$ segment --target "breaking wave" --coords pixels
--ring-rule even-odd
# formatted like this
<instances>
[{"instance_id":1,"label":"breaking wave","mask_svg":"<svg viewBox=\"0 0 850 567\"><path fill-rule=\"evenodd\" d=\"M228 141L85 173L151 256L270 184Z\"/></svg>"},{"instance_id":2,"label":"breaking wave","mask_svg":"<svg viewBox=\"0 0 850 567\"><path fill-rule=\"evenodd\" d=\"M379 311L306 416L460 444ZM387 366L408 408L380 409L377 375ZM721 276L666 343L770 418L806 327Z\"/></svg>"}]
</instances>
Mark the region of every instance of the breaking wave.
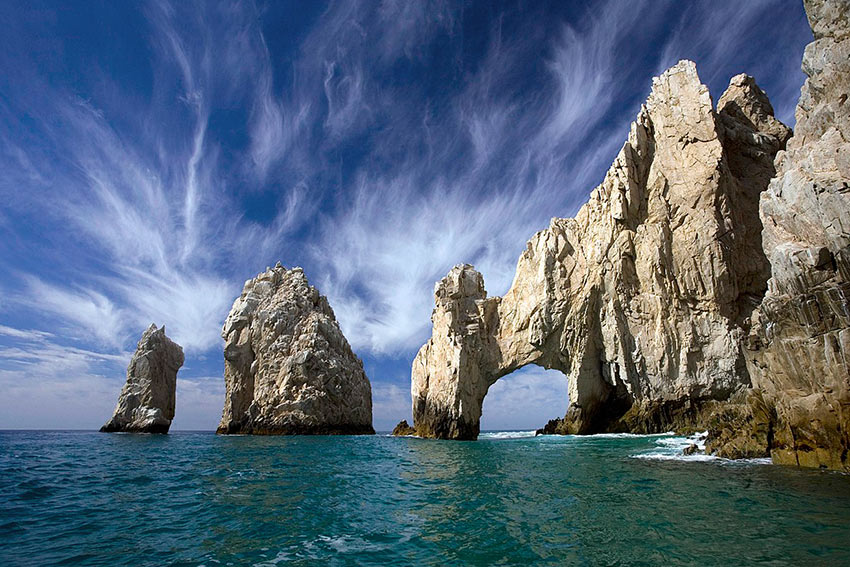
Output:
<instances>
[{"instance_id":1,"label":"breaking wave","mask_svg":"<svg viewBox=\"0 0 850 567\"><path fill-rule=\"evenodd\" d=\"M508 439L531 438L535 437L536 432L534 429L529 431L487 431L479 433L479 439Z\"/></svg>"}]
</instances>

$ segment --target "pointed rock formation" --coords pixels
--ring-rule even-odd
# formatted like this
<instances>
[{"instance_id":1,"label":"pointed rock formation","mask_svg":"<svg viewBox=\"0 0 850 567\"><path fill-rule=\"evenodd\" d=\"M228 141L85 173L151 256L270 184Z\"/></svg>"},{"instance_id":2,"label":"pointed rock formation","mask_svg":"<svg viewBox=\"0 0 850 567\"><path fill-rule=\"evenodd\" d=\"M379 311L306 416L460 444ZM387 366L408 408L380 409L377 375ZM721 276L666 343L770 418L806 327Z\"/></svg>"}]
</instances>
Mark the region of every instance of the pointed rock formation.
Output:
<instances>
[{"instance_id":1,"label":"pointed rock formation","mask_svg":"<svg viewBox=\"0 0 850 567\"><path fill-rule=\"evenodd\" d=\"M415 435L415 430L408 424L407 420L403 420L396 425L391 434L393 436L406 436Z\"/></svg>"},{"instance_id":2,"label":"pointed rock formation","mask_svg":"<svg viewBox=\"0 0 850 567\"><path fill-rule=\"evenodd\" d=\"M802 67L807 76L796 111L796 131L785 152L776 157L777 175L761 198L761 217L764 224L763 241L772 268L767 293L754 319L747 360L754 387L759 390L768 411L755 420L771 430L773 462L850 470L850 283L850 87L850 4L845 0L808 0L804 2L815 39L805 50Z\"/></svg>"},{"instance_id":3,"label":"pointed rock formation","mask_svg":"<svg viewBox=\"0 0 850 567\"><path fill-rule=\"evenodd\" d=\"M561 370L568 377L570 406L558 432L585 433L604 431L654 432L695 425L708 407L749 386L742 344L747 335L750 315L763 296L770 270L760 242L759 197L774 174L773 159L790 135L790 130L776 120L766 96L749 76L735 76L715 112L708 89L700 83L694 63L683 61L653 80L652 92L631 127L628 139L603 181L573 219L553 219L548 229L536 233L519 259L514 283L504 297L487 297L482 276L471 265L456 266L436 286L432 337L417 354L412 369L414 428L420 436L454 439L476 439L483 399L493 382L528 363Z\"/></svg>"},{"instance_id":4,"label":"pointed rock formation","mask_svg":"<svg viewBox=\"0 0 850 567\"><path fill-rule=\"evenodd\" d=\"M184 361L183 348L165 335L165 327L158 329L153 323L143 334L127 370L127 380L120 394L116 408L112 417L99 431L106 432L129 432L168 433L175 412L176 384L177 373Z\"/></svg>"},{"instance_id":5,"label":"pointed rock formation","mask_svg":"<svg viewBox=\"0 0 850 567\"><path fill-rule=\"evenodd\" d=\"M356 357L342 333L327 299L309 284L301 268L285 269L279 264L246 282L241 295L235 302L223 326L226 392L225 405L217 433L280 434L373 434L371 388L360 359Z\"/></svg>"}]
</instances>

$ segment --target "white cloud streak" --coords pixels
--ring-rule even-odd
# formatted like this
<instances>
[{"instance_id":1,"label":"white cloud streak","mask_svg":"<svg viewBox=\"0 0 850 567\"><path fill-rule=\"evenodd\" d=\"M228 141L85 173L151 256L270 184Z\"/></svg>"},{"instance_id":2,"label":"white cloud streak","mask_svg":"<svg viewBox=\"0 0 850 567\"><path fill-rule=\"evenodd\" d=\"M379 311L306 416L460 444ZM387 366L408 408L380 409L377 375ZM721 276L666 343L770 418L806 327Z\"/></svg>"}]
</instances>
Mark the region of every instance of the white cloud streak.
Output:
<instances>
[{"instance_id":1,"label":"white cloud streak","mask_svg":"<svg viewBox=\"0 0 850 567\"><path fill-rule=\"evenodd\" d=\"M126 86L101 79L109 88L82 94L38 76L39 66L23 61L19 95L0 96L0 195L8 204L0 213L1 251L19 262L2 261L15 274L4 282L3 312L38 312L56 338L0 326L0 334L15 340L64 339L82 349L120 357L149 323L164 324L194 362L202 355L220 356L220 324L244 280L276 261L303 265L312 282L329 297L350 343L363 356L409 359L429 334L433 284L458 262L475 263L492 295L506 292L525 241L555 216L571 216L602 176L626 137L628 125L649 89L651 75L682 57L696 58L702 78L715 87L740 71L776 78L772 95L781 118L789 119L800 83L799 58L761 44L758 60L747 59L748 47L769 37L760 22L775 19L777 32L802 44L805 24L774 16L782 7L778 0L746 2L602 2L551 19L544 9L527 6L489 17L481 46L464 35L468 9L447 2L336 2L321 13L286 57L271 53L262 18L271 8L236 1L170 3L162 0L145 5L152 85L141 105L124 101ZM376 382L376 421L409 405L406 378L380 379ZM183 389L211 414L213 382L196 377ZM46 236L27 239L20 226L31 221ZM100 389L97 375L79 366L86 385ZM22 114L28 121L23 138L9 126ZM23 250L40 247L47 251L30 264ZM515 382L549 390L540 376ZM434 52L452 53L435 69ZM442 83L428 84L436 71Z\"/></svg>"},{"instance_id":2,"label":"white cloud streak","mask_svg":"<svg viewBox=\"0 0 850 567\"><path fill-rule=\"evenodd\" d=\"M28 277L28 292L22 300L32 308L41 312L56 315L69 322L88 331L101 346L120 347L124 338L123 311L106 296L96 291L88 289L71 290L46 283L34 277Z\"/></svg>"},{"instance_id":3,"label":"white cloud streak","mask_svg":"<svg viewBox=\"0 0 850 567\"><path fill-rule=\"evenodd\" d=\"M317 245L312 248L315 262L324 269L322 288L330 297L347 335L355 348L390 354L408 351L422 343L428 334L433 284L455 263L472 262L484 273L488 291L499 294L507 290L522 245L535 231L545 227L550 217L569 215L591 187L593 174L600 175L599 158L611 160L625 136L625 126L598 128L606 135L581 151L569 165L561 157L587 139L583 134L609 111L613 98L610 81L616 62L612 56L617 36L612 30L631 10L615 3L580 36L567 26L553 47L547 67L551 84L549 98L531 95L511 80L537 46L517 39L503 40L501 26L497 26L485 61L467 81L456 102L456 122L441 123L439 132L429 132L429 145L452 150L425 162L412 156L390 172L363 170L352 196L335 216L325 219ZM378 152L391 153L396 140L390 137Z\"/></svg>"},{"instance_id":4,"label":"white cloud streak","mask_svg":"<svg viewBox=\"0 0 850 567\"><path fill-rule=\"evenodd\" d=\"M39 340L53 336L53 334L48 332L33 330L25 330L9 327L4 325L0 325L0 335L2 335L19 339L30 340Z\"/></svg>"}]
</instances>

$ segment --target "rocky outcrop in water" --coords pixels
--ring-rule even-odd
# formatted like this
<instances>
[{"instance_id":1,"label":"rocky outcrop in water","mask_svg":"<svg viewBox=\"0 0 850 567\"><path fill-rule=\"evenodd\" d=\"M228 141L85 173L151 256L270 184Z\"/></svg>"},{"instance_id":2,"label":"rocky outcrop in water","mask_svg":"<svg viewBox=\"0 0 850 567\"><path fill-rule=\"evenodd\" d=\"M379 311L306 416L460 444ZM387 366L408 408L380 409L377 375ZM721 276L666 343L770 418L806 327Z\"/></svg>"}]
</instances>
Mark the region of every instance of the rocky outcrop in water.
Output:
<instances>
[{"instance_id":1,"label":"rocky outcrop in water","mask_svg":"<svg viewBox=\"0 0 850 567\"><path fill-rule=\"evenodd\" d=\"M770 447L774 462L850 470L850 267L850 73L850 4L845 0L805 0L805 5L815 39L805 50L802 67L807 76L796 112L796 130L785 151L777 157L777 175L760 199L764 246L772 267L766 295L754 318L755 323L749 337L747 361L754 388L760 393L766 412L756 405L750 422L770 431Z\"/></svg>"},{"instance_id":2,"label":"rocky outcrop in water","mask_svg":"<svg viewBox=\"0 0 850 567\"><path fill-rule=\"evenodd\" d=\"M165 327L158 329L153 323L142 335L127 370L127 380L120 394L113 416L99 431L106 432L128 432L167 433L175 414L176 387L177 373L184 361L183 349L165 335Z\"/></svg>"},{"instance_id":3,"label":"rocky outcrop in water","mask_svg":"<svg viewBox=\"0 0 850 567\"><path fill-rule=\"evenodd\" d=\"M241 295L235 302L223 326L226 392L225 404L218 433L279 434L373 434L371 387L360 360L352 351L341 331L327 299L309 284L301 268L285 269L279 264L246 282Z\"/></svg>"},{"instance_id":4,"label":"rocky outcrop in water","mask_svg":"<svg viewBox=\"0 0 850 567\"><path fill-rule=\"evenodd\" d=\"M512 286L504 297L487 297L482 276L469 265L456 266L436 286L432 336L415 357L412 370L414 428L420 436L454 439L476 439L483 400L489 387L501 377L529 363L560 370L568 376L570 404L567 415L555 426L559 433L588 433L604 431L654 432L691 427L705 418L706 409L750 386L742 345L749 331L749 318L765 291L770 268L762 248L759 197L775 173L773 160L790 135L790 130L775 119L768 99L749 76L736 76L714 110L708 89L700 83L694 64L684 60L653 81L652 92L631 127L628 139L603 181L573 219L553 219L549 228L534 235L520 258Z\"/></svg>"},{"instance_id":5,"label":"rocky outcrop in water","mask_svg":"<svg viewBox=\"0 0 850 567\"><path fill-rule=\"evenodd\" d=\"M408 424L407 420L403 420L396 425L392 432L392 436L406 436L415 435L415 430Z\"/></svg>"}]
</instances>

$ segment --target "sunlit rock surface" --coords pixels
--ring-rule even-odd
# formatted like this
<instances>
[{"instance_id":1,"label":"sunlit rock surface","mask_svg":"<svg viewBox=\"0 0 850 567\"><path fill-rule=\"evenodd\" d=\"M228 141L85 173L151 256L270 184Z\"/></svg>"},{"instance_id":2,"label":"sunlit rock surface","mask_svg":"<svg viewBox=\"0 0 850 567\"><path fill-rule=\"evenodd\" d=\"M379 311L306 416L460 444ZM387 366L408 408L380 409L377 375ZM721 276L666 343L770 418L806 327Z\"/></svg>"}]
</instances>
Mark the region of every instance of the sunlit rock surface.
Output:
<instances>
[{"instance_id":1,"label":"sunlit rock surface","mask_svg":"<svg viewBox=\"0 0 850 567\"><path fill-rule=\"evenodd\" d=\"M404 436L415 435L415 430L408 424L407 420L401 420L394 428L391 434L394 436Z\"/></svg>"},{"instance_id":2,"label":"sunlit rock surface","mask_svg":"<svg viewBox=\"0 0 850 567\"><path fill-rule=\"evenodd\" d=\"M373 434L371 387L360 360L352 351L341 331L327 299L309 284L301 268L286 269L279 264L246 282L241 295L235 302L223 326L226 395L219 433L282 434Z\"/></svg>"},{"instance_id":3,"label":"sunlit rock surface","mask_svg":"<svg viewBox=\"0 0 850 567\"><path fill-rule=\"evenodd\" d=\"M777 157L777 175L761 198L764 246L772 268L766 296L757 313L749 344L748 365L754 386L761 391L769 411L765 418L771 428L773 460L779 463L849 469L850 440L850 100L850 3L845 0L806 0L805 5L815 39L805 50L802 67L807 76L796 111L796 130L785 151Z\"/></svg>"},{"instance_id":4,"label":"sunlit rock surface","mask_svg":"<svg viewBox=\"0 0 850 567\"><path fill-rule=\"evenodd\" d=\"M760 240L759 197L775 173L772 161L791 133L775 119L768 99L749 76L735 76L715 111L707 88L700 83L694 63L683 61L653 80L652 92L631 127L628 138L603 181L573 219L552 219L550 227L534 235L520 258L512 286L504 297L487 297L482 276L469 265L456 266L436 285L432 336L415 357L412 370L414 429L421 436L455 439L477 438L483 399L493 382L528 363L558 369L568 376L570 407L557 427L559 433L588 433L604 431L656 432L696 425L707 408L750 386L742 346L749 330L749 318L765 291L770 271Z\"/></svg>"},{"instance_id":5,"label":"sunlit rock surface","mask_svg":"<svg viewBox=\"0 0 850 567\"><path fill-rule=\"evenodd\" d=\"M132 432L167 433L175 414L176 387L177 373L184 361L183 349L165 335L165 327L158 329L153 323L142 335L127 370L127 380L121 392L112 418L101 428L101 432Z\"/></svg>"}]
</instances>

